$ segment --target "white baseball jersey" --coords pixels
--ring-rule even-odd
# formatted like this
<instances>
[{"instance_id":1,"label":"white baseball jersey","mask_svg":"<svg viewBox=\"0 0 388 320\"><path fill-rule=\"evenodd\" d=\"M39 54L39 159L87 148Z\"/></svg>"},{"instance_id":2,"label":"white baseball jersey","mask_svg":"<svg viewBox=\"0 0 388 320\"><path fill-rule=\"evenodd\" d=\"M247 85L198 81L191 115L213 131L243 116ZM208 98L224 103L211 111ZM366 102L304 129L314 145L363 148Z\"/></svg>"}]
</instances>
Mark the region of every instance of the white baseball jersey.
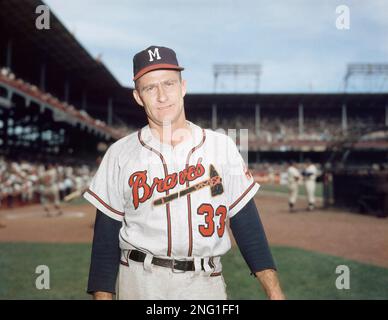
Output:
<instances>
[{"instance_id":1,"label":"white baseball jersey","mask_svg":"<svg viewBox=\"0 0 388 320\"><path fill-rule=\"evenodd\" d=\"M288 179L288 184L292 185L293 184L298 184L301 177L301 175L299 171L296 167L292 166L290 166L287 171Z\"/></svg>"},{"instance_id":2,"label":"white baseball jersey","mask_svg":"<svg viewBox=\"0 0 388 320\"><path fill-rule=\"evenodd\" d=\"M314 164L310 164L305 170L305 173L309 174L305 177L306 182L307 181L315 181L317 177L317 169L315 165Z\"/></svg>"},{"instance_id":3,"label":"white baseball jersey","mask_svg":"<svg viewBox=\"0 0 388 320\"><path fill-rule=\"evenodd\" d=\"M221 256L230 249L231 243L226 227L226 219L234 216L255 195L259 187L248 170L234 142L228 136L209 130L204 130L188 121L192 134L190 138L173 147L163 143L153 134L148 126L119 140L108 149L84 197L106 215L123 223L120 233L120 248L125 249L138 249L156 256L169 256L177 258Z\"/></svg>"}]
</instances>

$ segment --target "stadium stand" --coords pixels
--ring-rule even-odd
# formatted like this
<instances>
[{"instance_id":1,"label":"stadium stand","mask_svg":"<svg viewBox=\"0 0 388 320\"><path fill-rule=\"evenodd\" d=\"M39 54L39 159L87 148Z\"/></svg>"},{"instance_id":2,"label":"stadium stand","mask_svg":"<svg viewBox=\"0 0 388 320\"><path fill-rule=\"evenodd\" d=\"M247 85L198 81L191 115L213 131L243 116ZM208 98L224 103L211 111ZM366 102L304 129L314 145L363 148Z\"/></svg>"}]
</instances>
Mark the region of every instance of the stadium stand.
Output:
<instances>
[{"instance_id":1,"label":"stadium stand","mask_svg":"<svg viewBox=\"0 0 388 320\"><path fill-rule=\"evenodd\" d=\"M25 205L39 203L44 185L44 179L46 169L50 163L33 162L22 160L17 161L7 159L3 157L0 160L0 209L13 208ZM55 169L56 174L50 184L54 184L59 191L60 199L63 200L65 196L78 190L84 190L89 184L91 176L94 174L96 165L92 167L87 164L76 164L62 163L52 163Z\"/></svg>"},{"instance_id":2,"label":"stadium stand","mask_svg":"<svg viewBox=\"0 0 388 320\"><path fill-rule=\"evenodd\" d=\"M86 126L111 136L116 139L122 138L122 134L118 131L107 126L106 123L97 119L93 119L85 110L79 110L74 106L60 100L49 93L43 92L35 86L20 79L16 79L14 74L8 68L2 68L0 71L0 84L5 90L6 94L3 98L11 99L13 93L17 93L25 95L29 102L35 99L37 103L41 104L53 111L56 117L62 117L70 122L73 121L79 122Z\"/></svg>"}]
</instances>

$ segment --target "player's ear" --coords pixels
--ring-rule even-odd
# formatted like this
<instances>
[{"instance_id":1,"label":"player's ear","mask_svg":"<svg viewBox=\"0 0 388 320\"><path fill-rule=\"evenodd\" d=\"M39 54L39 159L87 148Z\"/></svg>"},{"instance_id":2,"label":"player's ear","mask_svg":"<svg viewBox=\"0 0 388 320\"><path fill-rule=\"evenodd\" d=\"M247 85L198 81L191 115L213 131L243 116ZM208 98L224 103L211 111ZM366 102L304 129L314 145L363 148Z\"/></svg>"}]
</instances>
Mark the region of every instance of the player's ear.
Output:
<instances>
[{"instance_id":1,"label":"player's ear","mask_svg":"<svg viewBox=\"0 0 388 320\"><path fill-rule=\"evenodd\" d=\"M181 82L181 87L182 97L184 97L187 91L186 88L186 80L182 79Z\"/></svg>"},{"instance_id":2,"label":"player's ear","mask_svg":"<svg viewBox=\"0 0 388 320\"><path fill-rule=\"evenodd\" d=\"M133 94L134 98L139 105L143 107L144 107L144 104L140 96L138 91L136 90L138 89L134 89L133 92Z\"/></svg>"}]
</instances>

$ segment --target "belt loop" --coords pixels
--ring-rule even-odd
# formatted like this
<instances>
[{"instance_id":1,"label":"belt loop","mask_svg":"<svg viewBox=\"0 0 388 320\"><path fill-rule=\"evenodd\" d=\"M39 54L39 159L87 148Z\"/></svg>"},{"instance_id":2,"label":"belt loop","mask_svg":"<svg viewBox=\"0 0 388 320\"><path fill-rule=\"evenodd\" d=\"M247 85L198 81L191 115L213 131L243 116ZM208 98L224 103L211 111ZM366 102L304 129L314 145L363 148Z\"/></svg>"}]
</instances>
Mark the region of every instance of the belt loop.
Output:
<instances>
[{"instance_id":1,"label":"belt loop","mask_svg":"<svg viewBox=\"0 0 388 320\"><path fill-rule=\"evenodd\" d=\"M198 257L194 257L194 265L195 269L193 273L194 275L198 275L200 274L202 270L202 266L201 265L202 259Z\"/></svg>"},{"instance_id":2,"label":"belt loop","mask_svg":"<svg viewBox=\"0 0 388 320\"><path fill-rule=\"evenodd\" d=\"M212 258L211 256L211 260L212 266L214 271L212 272L218 273L222 272L222 271L221 257L219 256L213 256Z\"/></svg>"},{"instance_id":3,"label":"belt loop","mask_svg":"<svg viewBox=\"0 0 388 320\"><path fill-rule=\"evenodd\" d=\"M210 265L212 269L213 267L213 271L215 269L214 258L215 257L210 257L209 261L209 265Z\"/></svg>"},{"instance_id":4,"label":"belt loop","mask_svg":"<svg viewBox=\"0 0 388 320\"><path fill-rule=\"evenodd\" d=\"M145 258L143 264L145 270L151 272L152 270L152 263L153 255L147 253Z\"/></svg>"},{"instance_id":5,"label":"belt loop","mask_svg":"<svg viewBox=\"0 0 388 320\"><path fill-rule=\"evenodd\" d=\"M127 250L127 254L124 253L125 257L127 263L129 264L129 256L131 252L131 250Z\"/></svg>"},{"instance_id":6,"label":"belt loop","mask_svg":"<svg viewBox=\"0 0 388 320\"><path fill-rule=\"evenodd\" d=\"M203 257L204 274L204 276L210 276L210 275L213 271L215 269L210 266L210 259L209 257L205 257L204 259Z\"/></svg>"}]
</instances>

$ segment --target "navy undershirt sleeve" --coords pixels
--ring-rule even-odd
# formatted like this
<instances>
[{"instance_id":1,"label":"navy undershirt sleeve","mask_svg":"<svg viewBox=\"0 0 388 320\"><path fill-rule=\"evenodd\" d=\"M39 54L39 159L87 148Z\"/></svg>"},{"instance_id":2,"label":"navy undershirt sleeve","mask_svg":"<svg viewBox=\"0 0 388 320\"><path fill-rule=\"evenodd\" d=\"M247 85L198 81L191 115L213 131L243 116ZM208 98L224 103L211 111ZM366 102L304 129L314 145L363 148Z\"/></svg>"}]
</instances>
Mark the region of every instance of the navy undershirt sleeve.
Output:
<instances>
[{"instance_id":1,"label":"navy undershirt sleeve","mask_svg":"<svg viewBox=\"0 0 388 320\"><path fill-rule=\"evenodd\" d=\"M268 243L262 223L254 201L252 198L237 214L230 219L230 227L234 237L243 257L254 276L256 272L268 269L272 269L276 270L276 266L269 248Z\"/></svg>"},{"instance_id":2,"label":"navy undershirt sleeve","mask_svg":"<svg viewBox=\"0 0 388 320\"><path fill-rule=\"evenodd\" d=\"M119 265L120 258L119 237L119 233L122 223L111 218L97 209L94 230L94 235L92 249L91 260L87 292L92 293L98 291L109 292L115 294L115 288Z\"/></svg>"}]
</instances>

